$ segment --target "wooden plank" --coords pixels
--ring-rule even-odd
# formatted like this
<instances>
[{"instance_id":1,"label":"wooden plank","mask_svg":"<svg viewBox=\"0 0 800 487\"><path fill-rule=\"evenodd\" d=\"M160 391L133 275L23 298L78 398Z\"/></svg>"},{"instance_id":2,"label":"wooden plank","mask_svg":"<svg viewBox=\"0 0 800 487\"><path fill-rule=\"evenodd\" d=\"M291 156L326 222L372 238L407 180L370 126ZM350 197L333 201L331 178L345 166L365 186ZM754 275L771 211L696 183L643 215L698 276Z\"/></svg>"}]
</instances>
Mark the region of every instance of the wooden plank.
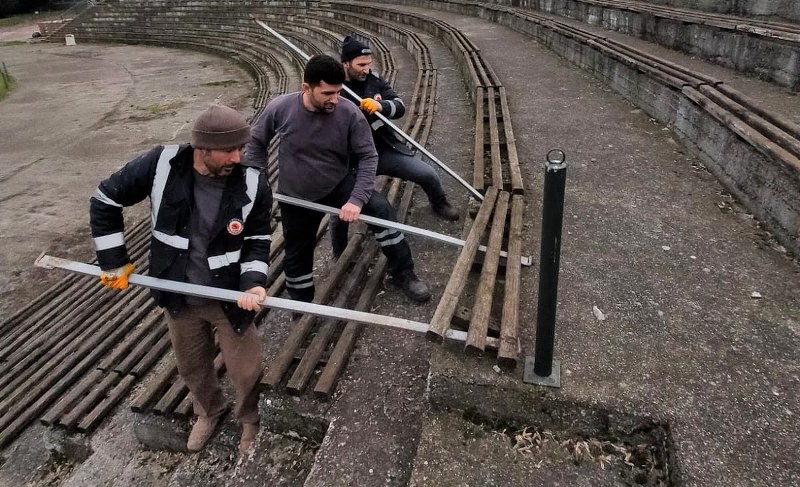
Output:
<instances>
[{"instance_id":1,"label":"wooden plank","mask_svg":"<svg viewBox=\"0 0 800 487\"><path fill-rule=\"evenodd\" d=\"M168 414L176 404L180 402L189 392L188 388L182 378L178 375L173 383L151 409L152 412L157 415L161 415Z\"/></svg>"},{"instance_id":2,"label":"wooden plank","mask_svg":"<svg viewBox=\"0 0 800 487\"><path fill-rule=\"evenodd\" d=\"M19 370L43 356L51 356L62 349L61 343L67 343L84 330L97 324L95 320L102 319L112 313L119 313L119 309L125 306L127 301L139 295L142 291L137 289L132 289L121 294L104 288L93 280L77 299L70 299L70 295L44 318L45 322L30 328L33 336L21 337L23 341L15 340L3 354L5 360L0 366L0 387L5 387L7 376L5 372L13 367ZM111 309L103 305L111 303ZM39 330L44 326L44 331Z\"/></svg>"},{"instance_id":3,"label":"wooden plank","mask_svg":"<svg viewBox=\"0 0 800 487\"><path fill-rule=\"evenodd\" d=\"M191 394L187 394L184 398L174 410L173 414L177 417L188 418L193 417L193 404Z\"/></svg>"},{"instance_id":4,"label":"wooden plank","mask_svg":"<svg viewBox=\"0 0 800 487\"><path fill-rule=\"evenodd\" d=\"M499 133L498 128L497 111L494 88L488 88L487 91L488 108L487 113L489 120L489 140L491 155L491 169L492 185L499 189L503 188L502 165L500 150Z\"/></svg>"},{"instance_id":5,"label":"wooden plank","mask_svg":"<svg viewBox=\"0 0 800 487\"><path fill-rule=\"evenodd\" d=\"M147 411L150 405L154 403L157 399L161 397L162 392L172 383L174 378L177 374L177 367L173 359L161 372L156 379L152 380L148 385L131 403L131 410L140 413Z\"/></svg>"},{"instance_id":6,"label":"wooden plank","mask_svg":"<svg viewBox=\"0 0 800 487\"><path fill-rule=\"evenodd\" d=\"M509 370L517 366L520 351L518 335L519 325L518 321L520 294L520 259L522 244L522 226L524 203L522 195L513 195L511 205L511 215L508 239L508 258L506 262L505 289L502 315L501 319L500 344L498 351L498 365L503 368Z\"/></svg>"},{"instance_id":7,"label":"wooden plank","mask_svg":"<svg viewBox=\"0 0 800 487\"><path fill-rule=\"evenodd\" d=\"M0 343L5 344L7 336L13 331L28 331L35 324L40 324L43 316L50 311L61 308L56 304L59 298L66 300L83 286L91 287L96 283L96 279L72 274L65 277L45 290L25 306L17 310L0 324ZM149 227L145 224L147 220L141 220L126 231L126 239L129 243L129 252L132 258L137 258L131 246ZM16 328L23 323L23 328ZM4 345L0 345L1 350Z\"/></svg>"},{"instance_id":8,"label":"wooden plank","mask_svg":"<svg viewBox=\"0 0 800 487\"><path fill-rule=\"evenodd\" d=\"M269 388L276 388L293 361L298 349L313 326L316 318L310 315L305 315L293 326L289 335L278 353L268 366L261 380L262 385ZM348 244L336 264L329 277L317 290L313 303L321 304L327 301L333 293L344 275L350 260L357 249L356 245ZM327 215L323 222L327 224ZM363 235L355 235L359 237L363 239Z\"/></svg>"},{"instance_id":9,"label":"wooden plank","mask_svg":"<svg viewBox=\"0 0 800 487\"><path fill-rule=\"evenodd\" d=\"M349 322L344 328L315 386L314 391L316 397L326 400L330 398L354 347L363 325L357 323ZM358 301L354 309L361 311L367 311L381 287L388 263L386 258L381 253L367 280ZM404 193L398 208L398 221L404 222L413 197L414 184L406 181ZM373 241L371 245L376 245Z\"/></svg>"},{"instance_id":10,"label":"wooden plank","mask_svg":"<svg viewBox=\"0 0 800 487\"><path fill-rule=\"evenodd\" d=\"M145 375L156 362L161 359L166 352L171 348L171 344L169 334L165 333L155 345L149 350L145 356L128 371L129 374L139 378Z\"/></svg>"},{"instance_id":11,"label":"wooden plank","mask_svg":"<svg viewBox=\"0 0 800 487\"><path fill-rule=\"evenodd\" d=\"M117 404L125 397L132 388L137 378L131 375L125 375L104 399L90 412L85 417L77 426L78 431L86 433L94 430Z\"/></svg>"},{"instance_id":12,"label":"wooden plank","mask_svg":"<svg viewBox=\"0 0 800 487\"><path fill-rule=\"evenodd\" d=\"M507 154L509 167L509 171L511 179L511 189L514 194L524 194L524 184L519 163L518 154L516 149L515 140L506 92L504 87L500 87L499 89L504 131L505 133L505 142L507 149Z\"/></svg>"},{"instance_id":13,"label":"wooden plank","mask_svg":"<svg viewBox=\"0 0 800 487\"><path fill-rule=\"evenodd\" d=\"M20 327L19 333L9 334L0 345L0 373L5 373L16 361L9 365L9 357L35 349L44 340L52 334L65 331L66 326L48 326L60 323L70 323L69 319L80 314L85 303L96 301L97 283L95 278L81 283L75 294L68 293L55 297L47 314L38 319L35 325L30 327ZM65 309L70 311L64 314ZM27 352L21 355L27 356Z\"/></svg>"},{"instance_id":14,"label":"wooden plank","mask_svg":"<svg viewBox=\"0 0 800 487\"><path fill-rule=\"evenodd\" d=\"M77 283L79 276L75 275L68 275L63 279L55 283L27 304L3 320L2 324L0 324L0 339L4 338L7 333L23 321L30 322L34 322L30 318L34 313L41 312L43 308L49 305L54 296L58 296L68 292L69 288Z\"/></svg>"},{"instance_id":15,"label":"wooden plank","mask_svg":"<svg viewBox=\"0 0 800 487\"><path fill-rule=\"evenodd\" d=\"M97 383L101 381L104 375L103 372L97 369L93 369L86 375L65 395L40 418L40 422L45 425L55 424L61 416L67 413L69 409L83 397L85 397L88 393Z\"/></svg>"},{"instance_id":16,"label":"wooden plank","mask_svg":"<svg viewBox=\"0 0 800 487\"><path fill-rule=\"evenodd\" d=\"M148 332L117 366L112 369L120 375L128 374L134 365L151 350L152 350L162 337L167 336L167 327L162 312L157 312L146 320L142 325Z\"/></svg>"},{"instance_id":17,"label":"wooden plank","mask_svg":"<svg viewBox=\"0 0 800 487\"><path fill-rule=\"evenodd\" d=\"M91 410L100 400L106 396L107 392L116 385L120 378L118 374L112 372L110 373L104 373L100 382L94 385L90 391L74 406L59 419L58 423L70 429L74 429L86 412Z\"/></svg>"},{"instance_id":18,"label":"wooden plank","mask_svg":"<svg viewBox=\"0 0 800 487\"><path fill-rule=\"evenodd\" d=\"M498 194L496 187L489 187L486 192L484 201L473 224L464 246L454 267L453 272L433 317L427 335L429 339L439 342L443 340L466 283L469 271L480 244L482 236L490 218Z\"/></svg>"},{"instance_id":19,"label":"wooden plank","mask_svg":"<svg viewBox=\"0 0 800 487\"><path fill-rule=\"evenodd\" d=\"M300 395L305 389L333 335L339 322L338 320L327 319L320 326L298 365L287 384L287 390L291 393ZM370 265L374 259L376 250L368 254L362 253L353 269L347 273L347 278L332 305L340 308L347 307L351 295L357 288L365 276Z\"/></svg>"},{"instance_id":20,"label":"wooden plank","mask_svg":"<svg viewBox=\"0 0 800 487\"><path fill-rule=\"evenodd\" d=\"M138 325L116 348L101 361L97 368L104 371L112 369L120 362L125 360L134 349L141 348L143 343L151 344L152 340L148 340L147 335L153 333L153 325L161 319L161 311L149 316L145 321L138 324Z\"/></svg>"},{"instance_id":21,"label":"wooden plank","mask_svg":"<svg viewBox=\"0 0 800 487\"><path fill-rule=\"evenodd\" d=\"M73 383L64 381L64 377L70 377L72 381L76 380L71 373L73 368L78 370L79 377L87 366L85 357L96 357L91 365L94 366L101 355L106 352L121 338L122 334L130 330L136 320L140 318L141 309L134 308L133 313L120 325L119 321L129 314L125 312L114 314L115 318L106 322L95 322L93 327L88 328L74 343L79 347L65 347L46 362L37 366L34 373L30 374L26 371L18 376L6 389L5 396L0 403L0 412L4 413L16 410L25 404L29 404L36 399L30 396L36 391L40 394L57 384L56 390L66 391ZM131 310L131 301L124 310ZM0 418L0 425L4 424Z\"/></svg>"},{"instance_id":22,"label":"wooden plank","mask_svg":"<svg viewBox=\"0 0 800 487\"><path fill-rule=\"evenodd\" d=\"M484 163L485 145L484 139L485 135L484 130L484 89L481 87L476 88L475 103L476 112L475 119L475 135L473 173L473 187L482 192L485 188L485 167Z\"/></svg>"},{"instance_id":23,"label":"wooden plank","mask_svg":"<svg viewBox=\"0 0 800 487\"><path fill-rule=\"evenodd\" d=\"M682 91L684 95L703 108L713 117L726 126L732 131L744 139L760 152L768 157L774 158L792 167L796 170L800 170L800 159L794 156L783 148L779 146L720 106L694 88L689 87L685 87Z\"/></svg>"},{"instance_id":24,"label":"wooden plank","mask_svg":"<svg viewBox=\"0 0 800 487\"><path fill-rule=\"evenodd\" d=\"M471 52L469 61L475 66L475 70L478 74L480 79L481 85L485 87L493 87L494 85L493 81L489 76L485 68L483 60L479 52Z\"/></svg>"},{"instance_id":25,"label":"wooden plank","mask_svg":"<svg viewBox=\"0 0 800 487\"><path fill-rule=\"evenodd\" d=\"M172 413L174 409L187 394L189 394L189 390L182 378L178 375L173 383L157 403L153 406L152 410L155 414L162 415L166 415ZM217 351L213 364L215 371L219 377L225 370L224 360L221 353ZM215 338L215 348L218 348L218 342Z\"/></svg>"},{"instance_id":26,"label":"wooden plank","mask_svg":"<svg viewBox=\"0 0 800 487\"><path fill-rule=\"evenodd\" d=\"M486 253L484 257L484 264L480 279L465 347L468 352L475 353L482 353L485 349L489 317L492 304L500 254L509 202L509 193L504 191L499 194L495 208L493 221Z\"/></svg>"}]
</instances>

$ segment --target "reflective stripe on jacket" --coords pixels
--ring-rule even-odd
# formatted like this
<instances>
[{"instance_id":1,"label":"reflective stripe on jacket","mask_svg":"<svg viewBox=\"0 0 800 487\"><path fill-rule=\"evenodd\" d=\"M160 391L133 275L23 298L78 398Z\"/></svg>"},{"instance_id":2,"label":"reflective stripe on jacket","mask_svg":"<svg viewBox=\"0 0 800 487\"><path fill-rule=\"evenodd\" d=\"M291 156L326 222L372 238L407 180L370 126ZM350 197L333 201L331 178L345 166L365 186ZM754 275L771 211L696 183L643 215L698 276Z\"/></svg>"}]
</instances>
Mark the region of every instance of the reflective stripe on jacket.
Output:
<instances>
[{"instance_id":1,"label":"reflective stripe on jacket","mask_svg":"<svg viewBox=\"0 0 800 487\"><path fill-rule=\"evenodd\" d=\"M133 160L100 184L90 203L91 229L99 264L104 270L124 266L129 260L123 236L124 225L122 210L149 197L151 202L150 276L185 282L188 259L190 220L193 204L193 150L190 145L157 147ZM253 287L266 285L271 237L270 217L272 194L267 179L256 169L237 165L229 176L223 194L216 226L207 251L212 286L243 291ZM241 331L252 319L253 314L240 309L235 303L223 303L223 308L237 331ZM183 295L150 290L157 304L176 313L184 304Z\"/></svg>"}]
</instances>

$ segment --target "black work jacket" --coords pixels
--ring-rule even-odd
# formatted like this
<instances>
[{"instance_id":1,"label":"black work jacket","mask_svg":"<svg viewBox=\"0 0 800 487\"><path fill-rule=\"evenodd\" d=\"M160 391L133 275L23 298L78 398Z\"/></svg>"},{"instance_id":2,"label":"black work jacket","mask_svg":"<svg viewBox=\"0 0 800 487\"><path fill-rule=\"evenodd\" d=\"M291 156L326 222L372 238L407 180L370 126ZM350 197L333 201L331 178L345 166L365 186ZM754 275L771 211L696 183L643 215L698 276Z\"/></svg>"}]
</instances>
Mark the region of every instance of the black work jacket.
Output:
<instances>
[{"instance_id":1,"label":"black work jacket","mask_svg":"<svg viewBox=\"0 0 800 487\"><path fill-rule=\"evenodd\" d=\"M152 226L149 276L185 282L189 253L188 242L193 201L193 149L190 145L179 146L159 146L130 162L99 185L97 192L90 200L90 224L100 267L105 270L121 267L130 261L124 242L120 241L124 227L122 209L150 197ZM213 287L244 291L253 287L266 285L271 238L270 217L272 195L267 178L256 169L237 165L228 176L214 230L207 252ZM252 320L254 313L243 310L234 303L223 302L221 306L237 332L242 332ZM186 304L182 294L150 290L155 302L173 312L177 312ZM178 153L167 159L176 149Z\"/></svg>"},{"instance_id":2,"label":"black work jacket","mask_svg":"<svg viewBox=\"0 0 800 487\"><path fill-rule=\"evenodd\" d=\"M388 119L392 120L401 118L405 113L405 106L403 102L386 80L370 72L363 82L352 80L346 81L345 85L362 98L373 98L381 104L381 114ZM413 150L409 148L405 141L391 128L375 115L365 115L373 131L373 137L378 153L388 150L394 150L406 155L413 155ZM344 90L341 95L356 104L356 100Z\"/></svg>"}]
</instances>

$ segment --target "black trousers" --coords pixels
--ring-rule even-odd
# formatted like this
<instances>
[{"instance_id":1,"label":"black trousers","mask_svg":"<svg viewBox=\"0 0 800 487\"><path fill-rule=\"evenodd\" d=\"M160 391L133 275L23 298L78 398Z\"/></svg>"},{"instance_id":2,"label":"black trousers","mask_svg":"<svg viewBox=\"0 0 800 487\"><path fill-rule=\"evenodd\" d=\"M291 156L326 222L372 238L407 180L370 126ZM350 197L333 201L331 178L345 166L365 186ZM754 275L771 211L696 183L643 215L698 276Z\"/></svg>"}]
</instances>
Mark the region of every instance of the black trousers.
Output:
<instances>
[{"instance_id":1,"label":"black trousers","mask_svg":"<svg viewBox=\"0 0 800 487\"><path fill-rule=\"evenodd\" d=\"M322 213L279 202L285 241L285 251L284 268L286 279L286 287L290 298L311 303L314 296L313 267L314 250L316 245L316 233L323 215ZM392 229L386 229L369 225L374 233L376 240L387 259L390 274L394 276L413 270L414 266L410 248L402 232ZM362 214L392 221L397 221L395 212L385 196L378 192L373 192L371 198L361 209ZM355 176L349 173L331 193L315 202L340 209L348 201L355 182Z\"/></svg>"}]
</instances>

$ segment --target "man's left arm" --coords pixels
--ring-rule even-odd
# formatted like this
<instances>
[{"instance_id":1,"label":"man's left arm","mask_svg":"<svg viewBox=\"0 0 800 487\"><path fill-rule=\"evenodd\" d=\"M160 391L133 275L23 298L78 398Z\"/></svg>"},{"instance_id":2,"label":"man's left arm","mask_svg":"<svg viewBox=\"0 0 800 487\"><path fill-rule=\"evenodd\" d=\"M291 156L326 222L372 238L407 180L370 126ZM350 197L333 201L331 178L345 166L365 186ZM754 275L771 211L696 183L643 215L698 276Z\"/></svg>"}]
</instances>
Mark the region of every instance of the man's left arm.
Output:
<instances>
[{"instance_id":1,"label":"man's left arm","mask_svg":"<svg viewBox=\"0 0 800 487\"><path fill-rule=\"evenodd\" d=\"M406 109L404 102L394 90L389 83L382 78L378 77L379 89L381 100L379 100L381 107L380 113L389 119L398 119L404 116Z\"/></svg>"},{"instance_id":2,"label":"man's left arm","mask_svg":"<svg viewBox=\"0 0 800 487\"><path fill-rule=\"evenodd\" d=\"M361 207L368 202L374 189L378 157L370 128L365 118L359 115L351 117L348 135L348 145L351 153L358 161L357 165L358 169L356 176L356 181L347 204L343 206L339 216L343 221L350 222L358 218Z\"/></svg>"}]
</instances>

